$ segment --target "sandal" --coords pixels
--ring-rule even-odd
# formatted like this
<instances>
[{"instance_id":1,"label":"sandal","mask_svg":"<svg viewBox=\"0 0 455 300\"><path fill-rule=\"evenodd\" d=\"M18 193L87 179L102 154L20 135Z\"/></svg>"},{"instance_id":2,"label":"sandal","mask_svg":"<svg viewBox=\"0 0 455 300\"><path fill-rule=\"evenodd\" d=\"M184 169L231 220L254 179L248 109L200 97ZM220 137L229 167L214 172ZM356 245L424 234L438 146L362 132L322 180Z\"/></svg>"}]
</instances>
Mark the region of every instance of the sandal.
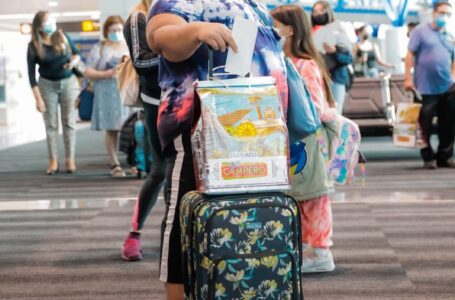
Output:
<instances>
[{"instance_id":1,"label":"sandal","mask_svg":"<svg viewBox=\"0 0 455 300\"><path fill-rule=\"evenodd\" d=\"M125 177L126 175L124 171L123 170L120 165L116 164L116 165L111 166L111 172L110 172L113 177Z\"/></svg>"}]
</instances>

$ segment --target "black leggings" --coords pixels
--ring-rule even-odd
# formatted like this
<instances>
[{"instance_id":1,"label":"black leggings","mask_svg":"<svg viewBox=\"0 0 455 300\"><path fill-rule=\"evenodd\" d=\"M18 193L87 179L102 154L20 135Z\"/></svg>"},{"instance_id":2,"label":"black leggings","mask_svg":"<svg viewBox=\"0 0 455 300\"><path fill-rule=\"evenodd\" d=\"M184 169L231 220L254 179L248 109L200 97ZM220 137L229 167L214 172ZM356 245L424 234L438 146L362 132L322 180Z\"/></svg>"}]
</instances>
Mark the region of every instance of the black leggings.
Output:
<instances>
[{"instance_id":1,"label":"black leggings","mask_svg":"<svg viewBox=\"0 0 455 300\"><path fill-rule=\"evenodd\" d=\"M165 185L164 191L164 195L166 203L169 202L171 178L170 178L174 164L176 155L175 145L171 144L163 151L161 150L161 146L157 130L157 124L158 106L150 104L144 102L145 125L150 147L151 163L151 170L142 187L135 207L132 222L132 228L135 232L141 230L147 217L157 200L161 188Z\"/></svg>"}]
</instances>

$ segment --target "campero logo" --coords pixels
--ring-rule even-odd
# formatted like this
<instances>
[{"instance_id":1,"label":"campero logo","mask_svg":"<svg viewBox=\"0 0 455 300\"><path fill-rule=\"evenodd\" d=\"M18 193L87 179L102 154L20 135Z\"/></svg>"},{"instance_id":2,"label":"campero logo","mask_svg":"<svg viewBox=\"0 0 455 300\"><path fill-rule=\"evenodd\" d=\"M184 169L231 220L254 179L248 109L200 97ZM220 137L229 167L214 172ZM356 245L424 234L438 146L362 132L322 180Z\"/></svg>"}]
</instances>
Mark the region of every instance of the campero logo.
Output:
<instances>
[{"instance_id":1,"label":"campero logo","mask_svg":"<svg viewBox=\"0 0 455 300\"><path fill-rule=\"evenodd\" d=\"M266 163L257 162L253 163L237 163L223 162L221 168L222 178L226 180L237 179L255 178L266 177L268 176L268 171Z\"/></svg>"}]
</instances>

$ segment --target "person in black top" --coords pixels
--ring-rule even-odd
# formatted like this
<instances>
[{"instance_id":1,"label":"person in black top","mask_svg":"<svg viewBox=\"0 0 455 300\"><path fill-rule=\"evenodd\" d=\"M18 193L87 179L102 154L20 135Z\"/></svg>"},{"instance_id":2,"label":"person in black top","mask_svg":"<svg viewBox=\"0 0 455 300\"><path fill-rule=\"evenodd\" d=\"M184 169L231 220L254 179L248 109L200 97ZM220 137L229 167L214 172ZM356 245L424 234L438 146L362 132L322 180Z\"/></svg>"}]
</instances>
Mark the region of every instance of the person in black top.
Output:
<instances>
[{"instance_id":1,"label":"person in black top","mask_svg":"<svg viewBox=\"0 0 455 300\"><path fill-rule=\"evenodd\" d=\"M169 201L170 187L171 179L165 180L171 173L173 167L176 154L175 150L171 149L163 154L157 130L157 123L158 109L160 101L161 90L158 84L158 69L159 57L148 47L146 36L147 16L148 10L151 5L152 0L142 0L136 7L127 20L124 29L124 34L130 53L133 64L139 76L140 82L140 94L144 109L146 130L151 151L151 170L141 189L134 211L131 226L131 230L124 242L122 253L123 259L127 261L136 261L142 259L140 232L149 213L156 201L159 193L165 182L165 201Z\"/></svg>"},{"instance_id":2,"label":"person in black top","mask_svg":"<svg viewBox=\"0 0 455 300\"><path fill-rule=\"evenodd\" d=\"M393 69L395 65L384 62L381 58L379 47L370 40L370 35L366 28L369 28L365 25L355 30L358 38L358 42L354 45L353 52L355 56L356 64L356 73L363 77L367 77L374 78L379 77L379 72L378 65L386 68Z\"/></svg>"},{"instance_id":3,"label":"person in black top","mask_svg":"<svg viewBox=\"0 0 455 300\"><path fill-rule=\"evenodd\" d=\"M74 104L80 92L79 84L72 69L80 61L79 50L68 35L57 29L56 22L46 11L39 11L34 17L32 25L32 37L28 47L27 56L29 80L33 91L37 110L43 114L46 130L49 155L49 162L47 170L47 175L52 175L58 172L58 107L60 107L66 156L66 169L68 173L74 173L76 167L74 159L76 138L75 129L75 109ZM40 77L38 83L36 79L36 65L38 65Z\"/></svg>"}]
</instances>

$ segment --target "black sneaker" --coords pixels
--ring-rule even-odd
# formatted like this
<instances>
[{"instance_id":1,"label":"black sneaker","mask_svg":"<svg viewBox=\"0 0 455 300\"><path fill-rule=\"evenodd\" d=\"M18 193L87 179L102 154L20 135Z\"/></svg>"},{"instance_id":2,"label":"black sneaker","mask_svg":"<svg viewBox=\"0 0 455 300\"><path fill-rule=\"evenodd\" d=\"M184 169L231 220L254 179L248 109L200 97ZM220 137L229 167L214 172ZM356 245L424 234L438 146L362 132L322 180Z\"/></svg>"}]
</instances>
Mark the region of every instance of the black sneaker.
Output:
<instances>
[{"instance_id":1,"label":"black sneaker","mask_svg":"<svg viewBox=\"0 0 455 300\"><path fill-rule=\"evenodd\" d=\"M447 161L443 162L438 162L437 165L438 167L449 168L455 168L455 159L453 158L448 159Z\"/></svg>"},{"instance_id":2,"label":"black sneaker","mask_svg":"<svg viewBox=\"0 0 455 300\"><path fill-rule=\"evenodd\" d=\"M431 160L433 161L425 161L424 163L424 167L425 169L429 169L433 170L438 168L437 164L435 160Z\"/></svg>"}]
</instances>

